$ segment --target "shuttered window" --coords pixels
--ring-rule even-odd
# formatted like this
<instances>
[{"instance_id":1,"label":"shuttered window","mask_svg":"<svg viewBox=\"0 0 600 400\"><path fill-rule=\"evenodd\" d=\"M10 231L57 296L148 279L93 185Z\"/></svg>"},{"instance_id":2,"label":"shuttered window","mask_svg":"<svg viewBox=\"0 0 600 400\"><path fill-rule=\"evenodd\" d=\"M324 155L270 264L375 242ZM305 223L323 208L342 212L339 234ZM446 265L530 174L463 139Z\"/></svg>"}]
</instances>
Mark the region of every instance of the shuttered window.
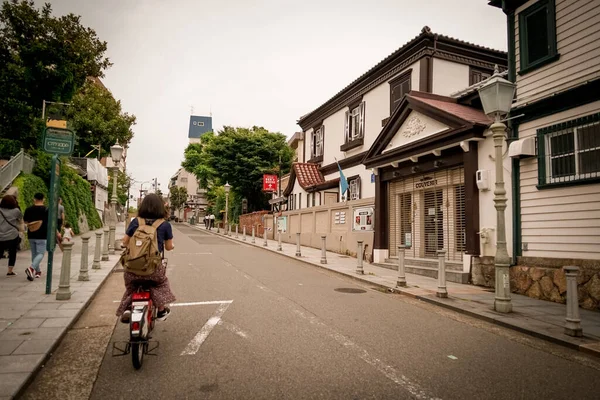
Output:
<instances>
[{"instance_id":1,"label":"shuttered window","mask_svg":"<svg viewBox=\"0 0 600 400\"><path fill-rule=\"evenodd\" d=\"M410 92L411 88L411 75L409 72L408 74L404 74L394 80L390 81L390 115L393 113L402 100L404 96Z\"/></svg>"},{"instance_id":2,"label":"shuttered window","mask_svg":"<svg viewBox=\"0 0 600 400\"><path fill-rule=\"evenodd\" d=\"M358 106L352 108L345 113L345 144L350 142L364 137L365 104L365 102L361 102Z\"/></svg>"}]
</instances>

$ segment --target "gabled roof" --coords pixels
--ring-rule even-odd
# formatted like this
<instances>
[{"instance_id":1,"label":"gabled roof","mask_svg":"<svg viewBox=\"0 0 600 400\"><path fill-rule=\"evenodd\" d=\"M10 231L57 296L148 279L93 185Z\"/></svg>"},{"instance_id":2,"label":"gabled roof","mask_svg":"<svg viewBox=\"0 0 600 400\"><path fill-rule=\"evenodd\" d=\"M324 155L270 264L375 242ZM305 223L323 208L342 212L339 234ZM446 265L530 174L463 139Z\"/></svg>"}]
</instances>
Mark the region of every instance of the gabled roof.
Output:
<instances>
[{"instance_id":1,"label":"gabled roof","mask_svg":"<svg viewBox=\"0 0 600 400\"><path fill-rule=\"evenodd\" d=\"M283 193L285 197L290 195L293 189L296 180L303 189L308 192L325 189L333 187L337 187L340 178L326 181L323 175L319 169L319 165L311 163L293 163L287 186Z\"/></svg>"},{"instance_id":2,"label":"gabled roof","mask_svg":"<svg viewBox=\"0 0 600 400\"><path fill-rule=\"evenodd\" d=\"M437 144L456 135L460 135L461 140L468 136L481 135L486 128L491 124L492 120L479 109L460 104L454 98L415 91L410 91L393 113L362 161L368 168L378 166L385 159L392 158L396 155L401 154L405 156L411 152L417 154L425 148L435 148ZM449 129L385 153L383 153L405 121L413 110L421 113L447 125Z\"/></svg>"}]
</instances>

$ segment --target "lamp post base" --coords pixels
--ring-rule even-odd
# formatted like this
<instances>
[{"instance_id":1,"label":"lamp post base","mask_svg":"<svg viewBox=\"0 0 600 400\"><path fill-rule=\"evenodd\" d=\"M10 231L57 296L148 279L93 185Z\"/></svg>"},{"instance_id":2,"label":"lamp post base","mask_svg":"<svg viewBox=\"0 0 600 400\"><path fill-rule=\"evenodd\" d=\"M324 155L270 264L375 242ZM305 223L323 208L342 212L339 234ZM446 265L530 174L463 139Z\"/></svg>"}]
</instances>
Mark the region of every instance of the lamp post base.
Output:
<instances>
[{"instance_id":1,"label":"lamp post base","mask_svg":"<svg viewBox=\"0 0 600 400\"><path fill-rule=\"evenodd\" d=\"M496 278L495 287L495 292L494 311L502 313L508 313L512 312L512 305L510 291L509 266L505 265L501 265L495 264L495 280Z\"/></svg>"}]
</instances>

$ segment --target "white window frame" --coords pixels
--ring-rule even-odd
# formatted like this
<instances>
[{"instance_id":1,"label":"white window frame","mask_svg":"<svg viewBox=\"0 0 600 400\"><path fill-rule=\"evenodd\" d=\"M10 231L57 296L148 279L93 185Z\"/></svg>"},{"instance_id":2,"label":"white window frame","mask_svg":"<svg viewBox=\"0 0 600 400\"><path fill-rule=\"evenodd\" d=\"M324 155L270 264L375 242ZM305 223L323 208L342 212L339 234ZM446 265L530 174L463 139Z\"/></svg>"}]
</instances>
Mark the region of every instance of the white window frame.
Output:
<instances>
[{"instance_id":1,"label":"white window frame","mask_svg":"<svg viewBox=\"0 0 600 400\"><path fill-rule=\"evenodd\" d=\"M346 143L363 138L364 136L365 102L361 102L360 104L346 111L345 118L345 143Z\"/></svg>"},{"instance_id":2,"label":"white window frame","mask_svg":"<svg viewBox=\"0 0 600 400\"><path fill-rule=\"evenodd\" d=\"M357 178L350 179L348 182L348 192L347 196L350 201L360 199L360 177L355 177Z\"/></svg>"},{"instance_id":3,"label":"white window frame","mask_svg":"<svg viewBox=\"0 0 600 400\"><path fill-rule=\"evenodd\" d=\"M545 135L544 137L546 152L546 157L547 183L553 183L568 182L592 178L600 177L600 171L585 173L580 173L580 166L579 155L586 152L600 150L600 147L592 147L580 150L578 130L583 127L598 126L600 123L597 122L573 128L569 130L550 133ZM553 177L552 162L553 160L574 155L575 165L575 174ZM572 152L567 153L555 156L552 156L552 151L551 138L562 136L563 135L573 135L574 147Z\"/></svg>"},{"instance_id":4,"label":"white window frame","mask_svg":"<svg viewBox=\"0 0 600 400\"><path fill-rule=\"evenodd\" d=\"M318 157L323 155L324 128L324 126L320 126L322 127L315 129L317 130L313 130L312 137L312 144L311 149L312 157Z\"/></svg>"}]
</instances>

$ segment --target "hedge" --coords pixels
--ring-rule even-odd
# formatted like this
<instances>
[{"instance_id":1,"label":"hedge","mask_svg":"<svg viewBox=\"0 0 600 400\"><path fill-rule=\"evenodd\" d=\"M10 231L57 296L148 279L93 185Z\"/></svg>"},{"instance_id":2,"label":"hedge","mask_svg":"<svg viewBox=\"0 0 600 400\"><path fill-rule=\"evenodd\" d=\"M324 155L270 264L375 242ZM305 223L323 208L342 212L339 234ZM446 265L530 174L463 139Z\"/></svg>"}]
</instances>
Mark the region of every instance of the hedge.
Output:
<instances>
[{"instance_id":1,"label":"hedge","mask_svg":"<svg viewBox=\"0 0 600 400\"><path fill-rule=\"evenodd\" d=\"M86 216L89 228L92 230L102 227L102 223L93 201L90 184L72 169L63 164L61 168L61 176L60 195L63 200L63 204L65 208L65 214L66 222L70 223L74 233L80 234L79 220L79 216L84 215Z\"/></svg>"}]
</instances>

